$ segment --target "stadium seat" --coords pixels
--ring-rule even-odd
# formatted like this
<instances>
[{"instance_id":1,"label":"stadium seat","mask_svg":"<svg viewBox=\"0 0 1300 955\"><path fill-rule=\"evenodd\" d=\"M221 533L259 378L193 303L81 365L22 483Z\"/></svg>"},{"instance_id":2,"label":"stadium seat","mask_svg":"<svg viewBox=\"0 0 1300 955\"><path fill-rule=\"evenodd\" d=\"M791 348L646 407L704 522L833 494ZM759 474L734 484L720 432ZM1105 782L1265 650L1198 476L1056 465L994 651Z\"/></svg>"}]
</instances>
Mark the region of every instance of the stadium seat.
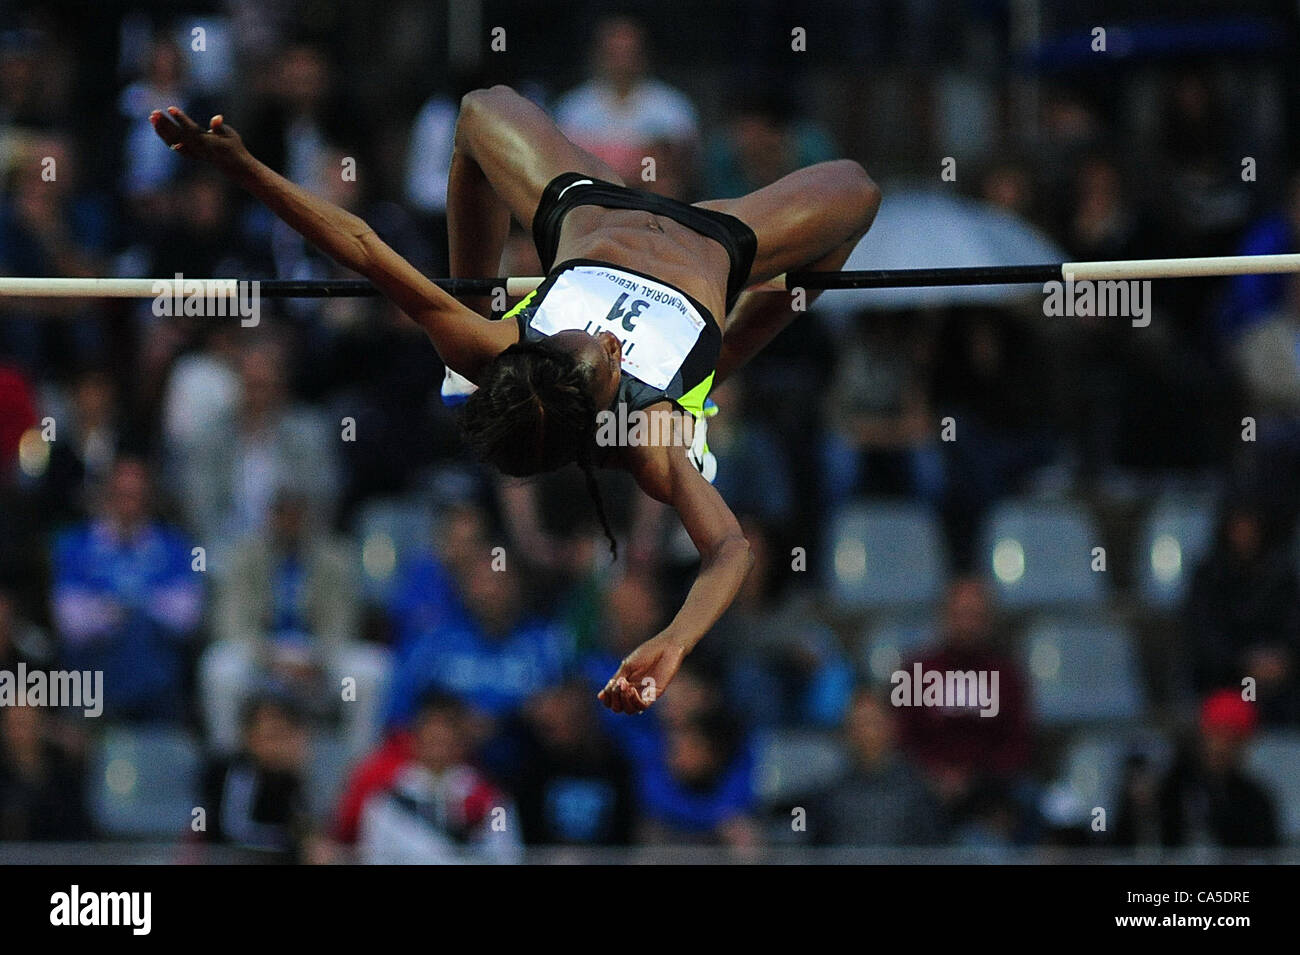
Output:
<instances>
[{"instance_id":1,"label":"stadium seat","mask_svg":"<svg viewBox=\"0 0 1300 955\"><path fill-rule=\"evenodd\" d=\"M758 734L755 743L756 758L754 788L764 805L778 805L785 801L820 791L834 782L844 769L846 757L842 748L830 735L813 732L779 730Z\"/></svg>"},{"instance_id":2,"label":"stadium seat","mask_svg":"<svg viewBox=\"0 0 1300 955\"><path fill-rule=\"evenodd\" d=\"M1146 518L1138 543L1139 551L1136 557L1138 572L1138 592L1142 602L1148 609L1167 612L1177 608L1182 602L1196 565L1212 543L1215 516L1210 502L1167 498L1156 503Z\"/></svg>"},{"instance_id":3,"label":"stadium seat","mask_svg":"<svg viewBox=\"0 0 1300 955\"><path fill-rule=\"evenodd\" d=\"M1062 769L1062 780L1081 804L1089 809L1099 806L1105 807L1112 816L1119 801L1125 761L1130 754L1143 753L1153 760L1157 773L1163 773L1172 758L1173 747L1165 738L1144 731L1137 736L1085 732L1076 736L1069 744Z\"/></svg>"},{"instance_id":4,"label":"stadium seat","mask_svg":"<svg viewBox=\"0 0 1300 955\"><path fill-rule=\"evenodd\" d=\"M1023 661L1029 677L1034 708L1039 720L1050 725L1063 725L1101 721L1131 720L1142 716L1145 695L1128 628L1113 623L1040 618L1029 625L1022 647Z\"/></svg>"},{"instance_id":5,"label":"stadium seat","mask_svg":"<svg viewBox=\"0 0 1300 955\"><path fill-rule=\"evenodd\" d=\"M906 661L933 643L937 636L937 628L933 620L925 617L892 617L878 621L867 630L858 648L858 673L871 682L888 682L892 674L903 666Z\"/></svg>"},{"instance_id":6,"label":"stadium seat","mask_svg":"<svg viewBox=\"0 0 1300 955\"><path fill-rule=\"evenodd\" d=\"M107 730L92 754L88 796L93 819L98 831L110 838L178 838L190 828L194 808L199 805L198 795L201 767L200 751L194 740L183 731L167 729L131 729L116 727Z\"/></svg>"},{"instance_id":7,"label":"stadium seat","mask_svg":"<svg viewBox=\"0 0 1300 955\"><path fill-rule=\"evenodd\" d=\"M1006 609L1015 610L1068 605L1095 606L1105 601L1104 573L1092 571L1092 550L1102 544L1099 531L1086 509L1073 503L1008 501L996 506L986 522L979 551L982 568L988 570L998 602Z\"/></svg>"},{"instance_id":8,"label":"stadium seat","mask_svg":"<svg viewBox=\"0 0 1300 955\"><path fill-rule=\"evenodd\" d=\"M1269 790L1277 802L1278 822L1283 841L1293 843L1300 841L1300 732L1265 732L1253 741L1247 755L1247 767L1250 773Z\"/></svg>"},{"instance_id":9,"label":"stadium seat","mask_svg":"<svg viewBox=\"0 0 1300 955\"><path fill-rule=\"evenodd\" d=\"M857 610L928 604L938 597L946 577L946 559L943 540L937 521L928 508L909 504L872 503L850 506L834 518L831 531L832 561L831 590L834 600L844 609Z\"/></svg>"},{"instance_id":10,"label":"stadium seat","mask_svg":"<svg viewBox=\"0 0 1300 955\"><path fill-rule=\"evenodd\" d=\"M364 596L367 601L381 605L386 603L391 593L401 561L413 552L429 545L431 537L431 516L426 506L403 499L379 499L367 502L361 509L356 522Z\"/></svg>"}]
</instances>

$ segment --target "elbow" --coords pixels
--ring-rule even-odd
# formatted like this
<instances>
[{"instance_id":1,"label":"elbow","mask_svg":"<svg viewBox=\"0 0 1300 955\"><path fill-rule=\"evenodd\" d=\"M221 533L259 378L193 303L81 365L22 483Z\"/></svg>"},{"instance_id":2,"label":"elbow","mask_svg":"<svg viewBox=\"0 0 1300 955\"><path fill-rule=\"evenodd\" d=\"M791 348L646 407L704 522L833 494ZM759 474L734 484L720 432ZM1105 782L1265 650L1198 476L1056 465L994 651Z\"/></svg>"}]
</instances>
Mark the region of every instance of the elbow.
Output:
<instances>
[{"instance_id":1,"label":"elbow","mask_svg":"<svg viewBox=\"0 0 1300 955\"><path fill-rule=\"evenodd\" d=\"M716 552L718 558L736 567L742 580L747 577L755 561L751 546L744 536L738 534L722 540Z\"/></svg>"}]
</instances>

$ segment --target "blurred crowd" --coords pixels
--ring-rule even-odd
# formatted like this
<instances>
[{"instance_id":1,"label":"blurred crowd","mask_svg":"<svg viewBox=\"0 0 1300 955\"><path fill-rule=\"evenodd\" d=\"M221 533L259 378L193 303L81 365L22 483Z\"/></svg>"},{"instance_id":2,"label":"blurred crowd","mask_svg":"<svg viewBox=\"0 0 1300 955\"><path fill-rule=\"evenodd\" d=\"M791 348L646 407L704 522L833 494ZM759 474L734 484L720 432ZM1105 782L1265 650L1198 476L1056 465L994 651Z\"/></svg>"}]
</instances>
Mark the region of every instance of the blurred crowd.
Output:
<instances>
[{"instance_id":1,"label":"blurred crowd","mask_svg":"<svg viewBox=\"0 0 1300 955\"><path fill-rule=\"evenodd\" d=\"M1039 305L865 313L847 322L804 315L742 374L718 389L709 442L719 460L718 488L741 519L757 560L741 594L647 717L613 716L593 699L624 655L670 620L693 576L692 547L674 520L618 476L601 477L621 547L612 564L577 472L509 483L473 464L439 395L443 367L421 331L381 300L264 301L260 325L153 314L146 300L0 299L0 666L103 671L106 702L99 722L33 708L0 707L0 841L107 839L95 813L91 759L103 726L179 730L202 746L205 832L177 820L176 834L306 861L514 860L529 845L711 844L750 850L770 842L879 846L1083 844L1264 847L1282 842L1278 798L1242 767L1258 730L1300 726L1300 595L1295 548L1300 482L1300 279L1283 275L1157 283L1152 327L1085 317L1044 320ZM709 92L649 18L606 17L565 41L566 69L550 71L519 56L407 79L399 43L392 78L309 17L309 4L229 1L181 15L104 14L99 57L85 57L69 18L29 11L0 32L0 275L348 278L222 178L163 148L145 120L150 109L176 103L201 121L220 110L263 162L358 215L428 275L446 275L445 192L459 95L480 84L508 81L544 106L568 135L640 187L688 200L741 196L807 164L845 155L992 204L1044 230L1075 260L1300 250L1300 174L1281 118L1269 125L1267 67L1239 74L1169 63L1149 68L1128 95L1060 76L1044 82L1029 143L999 110L1012 81L988 77L994 23L974 16L966 42L908 47L931 5L871 4L896 84L866 82L869 63L816 58L789 83L715 43L726 92ZM1022 660L975 551L982 519L1000 498L1046 492L1134 513L1159 488L1213 489L1218 530L1169 626L1178 674L1152 673L1148 719L1178 743L1166 765L1131 758L1110 832L1050 812L1059 741L1037 724ZM1001 673L999 717L963 708L899 708L861 666L860 623L830 605L826 537L839 509L862 499L920 501L940 517L951 562L923 668ZM764 798L765 747L784 735L823 739L841 754L840 771L814 790ZM537 274L536 254L522 231L511 235L501 275ZM342 754L326 785L311 764L321 738ZM963 144L955 183L938 180L950 143ZM80 96L93 87L107 112L90 121ZM961 420L960 441L940 441L942 417ZM1258 678L1260 701L1242 701L1242 674Z\"/></svg>"}]
</instances>

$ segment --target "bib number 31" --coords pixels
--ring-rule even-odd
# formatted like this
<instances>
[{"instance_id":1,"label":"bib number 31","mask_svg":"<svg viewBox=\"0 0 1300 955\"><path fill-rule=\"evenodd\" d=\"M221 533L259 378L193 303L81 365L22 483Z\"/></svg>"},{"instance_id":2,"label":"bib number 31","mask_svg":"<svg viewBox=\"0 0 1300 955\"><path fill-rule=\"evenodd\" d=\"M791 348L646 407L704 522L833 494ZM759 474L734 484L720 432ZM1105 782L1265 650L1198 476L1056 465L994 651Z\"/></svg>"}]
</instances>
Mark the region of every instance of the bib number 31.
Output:
<instances>
[{"instance_id":1,"label":"bib number 31","mask_svg":"<svg viewBox=\"0 0 1300 955\"><path fill-rule=\"evenodd\" d=\"M610 323L619 322L626 331L630 332L635 329L635 321L639 316L651 303L643 299L633 300L625 309L624 305L630 294L625 292L618 296L606 317L605 321Z\"/></svg>"}]
</instances>

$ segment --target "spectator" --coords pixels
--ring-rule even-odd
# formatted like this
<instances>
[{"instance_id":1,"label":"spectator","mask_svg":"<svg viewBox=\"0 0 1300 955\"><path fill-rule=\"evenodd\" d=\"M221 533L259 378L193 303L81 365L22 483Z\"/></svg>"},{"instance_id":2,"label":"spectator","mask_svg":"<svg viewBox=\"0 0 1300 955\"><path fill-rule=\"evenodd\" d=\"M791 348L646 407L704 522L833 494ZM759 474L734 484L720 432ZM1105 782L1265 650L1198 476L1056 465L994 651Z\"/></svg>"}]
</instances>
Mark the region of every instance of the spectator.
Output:
<instances>
[{"instance_id":1,"label":"spectator","mask_svg":"<svg viewBox=\"0 0 1300 955\"><path fill-rule=\"evenodd\" d=\"M525 710L528 733L520 770L511 788L517 797L524 839L529 844L600 845L627 845L631 840L634 817L632 776L628 764L599 726L592 694L585 683L571 681L543 691L531 700Z\"/></svg>"},{"instance_id":2,"label":"spectator","mask_svg":"<svg viewBox=\"0 0 1300 955\"><path fill-rule=\"evenodd\" d=\"M481 508L469 502L455 502L438 515L433 531L434 548L428 552L412 554L399 569L388 608L398 669L404 669L409 655L427 633L449 622L464 623L468 620L460 587L476 572L482 572L483 562L490 552L487 517Z\"/></svg>"},{"instance_id":3,"label":"spectator","mask_svg":"<svg viewBox=\"0 0 1300 955\"><path fill-rule=\"evenodd\" d=\"M897 749L898 712L877 694L861 689L854 697L844 728L849 758L849 769L813 806L808 816L814 842L825 845L883 846L926 846L941 842L940 810L921 777Z\"/></svg>"},{"instance_id":4,"label":"spectator","mask_svg":"<svg viewBox=\"0 0 1300 955\"><path fill-rule=\"evenodd\" d=\"M773 526L789 526L794 518L794 488L786 450L759 416L746 413L745 392L739 379L733 377L713 391L712 398L719 406L719 414L707 419L707 446L717 459L717 473L713 483L735 513L750 513Z\"/></svg>"},{"instance_id":5,"label":"spectator","mask_svg":"<svg viewBox=\"0 0 1300 955\"><path fill-rule=\"evenodd\" d=\"M217 587L213 642L200 665L204 707L211 744L226 752L237 742L236 722L243 695L260 682L269 682L308 702L308 712L330 723L341 718L349 751L358 756L378 740L380 714L389 674L389 655L380 647L360 641L360 594L350 545L323 534L302 496L284 489L274 499L269 527L264 534L246 538L234 551L230 572Z\"/></svg>"},{"instance_id":6,"label":"spectator","mask_svg":"<svg viewBox=\"0 0 1300 955\"><path fill-rule=\"evenodd\" d=\"M77 158L83 154L66 135L50 132L16 141L0 198L0 273L44 277L62 276L81 277L103 275L113 236L113 209L108 198L81 186ZM6 304L7 319L0 326L0 353L6 352L28 369L58 370L90 361L104 349L97 309L77 300L35 299L17 304ZM66 327L47 321L51 316L72 319Z\"/></svg>"},{"instance_id":7,"label":"spectator","mask_svg":"<svg viewBox=\"0 0 1300 955\"><path fill-rule=\"evenodd\" d=\"M0 484L4 484L18 474L21 444L25 434L38 423L37 396L29 378L21 369L5 364L0 364Z\"/></svg>"},{"instance_id":8,"label":"spectator","mask_svg":"<svg viewBox=\"0 0 1300 955\"><path fill-rule=\"evenodd\" d=\"M0 129L11 126L21 129L42 129L67 118L69 83L59 81L69 65L66 58L49 36L36 28L5 29L0 35Z\"/></svg>"},{"instance_id":9,"label":"spectator","mask_svg":"<svg viewBox=\"0 0 1300 955\"><path fill-rule=\"evenodd\" d=\"M735 600L715 626L713 633L695 652L694 657L723 673L730 696L746 701L746 716L751 727L798 726L829 728L840 724L850 701L854 673L832 630L819 619L811 594L787 592L782 585L789 569L766 524L744 517L741 526L750 545L752 566Z\"/></svg>"},{"instance_id":10,"label":"spectator","mask_svg":"<svg viewBox=\"0 0 1300 955\"><path fill-rule=\"evenodd\" d=\"M704 193L711 198L737 198L764 187L798 169L835 158L838 154L832 138L821 125L800 117L797 107L784 92L774 90L742 91L737 98L738 104L722 131L709 138L704 149Z\"/></svg>"},{"instance_id":11,"label":"spectator","mask_svg":"<svg viewBox=\"0 0 1300 955\"><path fill-rule=\"evenodd\" d=\"M39 458L20 460L20 448L47 450L44 441L34 446L31 441L40 439L35 428L39 421L37 397L32 381L23 371L0 361L0 579L33 603L45 597L45 580L43 570L32 558L32 554L47 547L47 510L39 507L39 495L28 481L41 462Z\"/></svg>"},{"instance_id":12,"label":"spectator","mask_svg":"<svg viewBox=\"0 0 1300 955\"><path fill-rule=\"evenodd\" d=\"M47 633L22 614L12 591L0 585L0 672L16 673L20 663L31 669L46 667L54 661L54 646Z\"/></svg>"},{"instance_id":13,"label":"spectator","mask_svg":"<svg viewBox=\"0 0 1300 955\"><path fill-rule=\"evenodd\" d=\"M68 413L52 415L59 424L57 439L51 443L49 464L43 488L46 505L51 512L65 518L84 518L100 495L120 442L120 429L116 386L105 369L90 367L78 374L70 389Z\"/></svg>"},{"instance_id":14,"label":"spectator","mask_svg":"<svg viewBox=\"0 0 1300 955\"><path fill-rule=\"evenodd\" d=\"M1066 246L1078 261L1125 259L1140 257L1146 237L1139 232L1138 208L1125 193L1121 171L1113 161L1101 155L1093 155L1083 161L1076 174L1074 186L1074 203L1066 228Z\"/></svg>"},{"instance_id":15,"label":"spectator","mask_svg":"<svg viewBox=\"0 0 1300 955\"><path fill-rule=\"evenodd\" d=\"M1245 393L1245 411L1256 420L1256 442L1242 449L1243 462L1261 491L1266 494L1271 518L1281 524L1293 524L1298 512L1297 501L1300 496L1300 277L1291 274L1274 313L1261 315L1238 335L1231 345L1233 356ZM1295 186L1298 221L1300 217L1300 176Z\"/></svg>"},{"instance_id":16,"label":"spectator","mask_svg":"<svg viewBox=\"0 0 1300 955\"><path fill-rule=\"evenodd\" d=\"M188 456L203 446L207 430L217 426L235 413L240 393L238 332L231 324L216 323L204 333L199 348L171 363L161 409L163 446L168 462L183 463Z\"/></svg>"},{"instance_id":17,"label":"spectator","mask_svg":"<svg viewBox=\"0 0 1300 955\"><path fill-rule=\"evenodd\" d=\"M1019 158L1001 158L990 164L982 173L979 180L978 197L983 201L1013 216L1038 224L1041 217L1034 180L1028 165Z\"/></svg>"},{"instance_id":18,"label":"spectator","mask_svg":"<svg viewBox=\"0 0 1300 955\"><path fill-rule=\"evenodd\" d=\"M934 362L929 366L929 394L939 419L953 417L958 440L939 442L944 456L943 514L954 567L961 571L971 569L978 529L985 513L996 501L1021 489L1036 470L1050 462L1056 441L1041 397L1048 390L1043 377L1044 361L1036 354L1038 339L1007 313L970 308L949 310L933 347Z\"/></svg>"},{"instance_id":19,"label":"spectator","mask_svg":"<svg viewBox=\"0 0 1300 955\"><path fill-rule=\"evenodd\" d=\"M639 23L629 17L607 17L597 25L593 51L592 78L561 98L555 107L556 121L566 136L610 165L618 175L631 185L642 184L643 160L658 143L670 143L678 162L687 164L696 145L698 123L695 108L682 93L648 75L645 31Z\"/></svg>"},{"instance_id":20,"label":"spectator","mask_svg":"<svg viewBox=\"0 0 1300 955\"><path fill-rule=\"evenodd\" d=\"M491 556L484 553L473 573L461 578L461 591L469 614L463 619L434 620L411 640L396 675L388 713L388 724L401 724L411 717L417 697L433 688L453 696L468 705L481 721L481 740L491 736L505 718L517 712L528 697L559 679L572 650L570 635L528 610L518 567L494 571L490 565Z\"/></svg>"},{"instance_id":21,"label":"spectator","mask_svg":"<svg viewBox=\"0 0 1300 955\"><path fill-rule=\"evenodd\" d=\"M1227 687L1240 688L1245 677L1255 678L1261 717L1266 723L1300 722L1300 681L1296 669L1300 661L1300 581L1284 546L1269 540L1260 513L1248 503L1236 502L1227 506L1213 547L1193 573L1184 614L1192 661L1193 688L1200 694Z\"/></svg>"},{"instance_id":22,"label":"spectator","mask_svg":"<svg viewBox=\"0 0 1300 955\"><path fill-rule=\"evenodd\" d=\"M916 332L917 323L911 315L877 316L858 316L838 357L826 401L826 430L823 458L828 510L832 517L851 495L900 496L937 502L943 488L943 459L939 450L938 427L925 377L927 362L924 337Z\"/></svg>"},{"instance_id":23,"label":"spectator","mask_svg":"<svg viewBox=\"0 0 1300 955\"><path fill-rule=\"evenodd\" d=\"M1120 785L1120 799L1116 814L1114 833L1114 844L1124 847L1148 849L1160 844L1161 830L1160 790L1161 778L1151 759L1145 753L1130 753L1126 758Z\"/></svg>"},{"instance_id":24,"label":"spectator","mask_svg":"<svg viewBox=\"0 0 1300 955\"><path fill-rule=\"evenodd\" d=\"M206 105L196 99L185 76L183 53L171 39L160 36L154 40L148 51L142 76L125 87L118 98L118 112L123 125L123 190L128 196L137 197L151 193L157 195L175 178L181 167L182 159L170 151L156 149L155 133L146 118L151 110L176 104L193 117L202 117Z\"/></svg>"},{"instance_id":25,"label":"spectator","mask_svg":"<svg viewBox=\"0 0 1300 955\"><path fill-rule=\"evenodd\" d=\"M0 706L0 841L76 841L88 839L92 834L84 793L85 775L78 755L57 741L58 737L50 729L47 711L37 706Z\"/></svg>"},{"instance_id":26,"label":"spectator","mask_svg":"<svg viewBox=\"0 0 1300 955\"><path fill-rule=\"evenodd\" d=\"M267 85L272 97L266 109L248 125L246 139L253 154L292 181L304 186L314 181L323 164L326 151L331 145L351 143L343 105L338 98L331 59L323 49L310 43L294 43L279 51L272 63L273 80Z\"/></svg>"},{"instance_id":27,"label":"spectator","mask_svg":"<svg viewBox=\"0 0 1300 955\"><path fill-rule=\"evenodd\" d=\"M203 835L204 841L258 851L277 861L297 862L308 830L304 785L304 774L308 757L308 735L303 716L289 699L272 695L261 695L249 700L242 715L242 744L237 754L216 759L206 769L204 787L208 826Z\"/></svg>"},{"instance_id":28,"label":"spectator","mask_svg":"<svg viewBox=\"0 0 1300 955\"><path fill-rule=\"evenodd\" d=\"M753 816L758 804L752 786L754 764L749 742L734 719L715 706L667 720L648 752L642 754L637 765L642 816L639 841L661 845L703 844L724 846L741 851L752 851L760 842L760 833ZM681 696L680 672L671 692Z\"/></svg>"},{"instance_id":29,"label":"spectator","mask_svg":"<svg viewBox=\"0 0 1300 955\"><path fill-rule=\"evenodd\" d=\"M335 448L322 415L307 407L293 404L288 396L284 353L279 346L265 340L246 349L240 357L240 393L237 405L201 435L196 443L181 454L175 479L190 524L208 549L209 564L219 573L229 564L231 550L239 539L267 525L272 498L277 488L290 487L307 497L316 513L329 514L336 490Z\"/></svg>"},{"instance_id":30,"label":"spectator","mask_svg":"<svg viewBox=\"0 0 1300 955\"><path fill-rule=\"evenodd\" d=\"M112 467L96 517L61 534L56 541L53 558L53 609L62 645L62 661L69 669L103 671L106 719L176 723L187 716L186 689L192 658L192 644L201 620L204 594L201 575L193 569L190 545L178 531L150 518L151 497L150 476L143 461L121 457Z\"/></svg>"},{"instance_id":31,"label":"spectator","mask_svg":"<svg viewBox=\"0 0 1300 955\"><path fill-rule=\"evenodd\" d=\"M905 706L899 711L903 750L919 763L953 823L981 829L993 818L1000 824L1010 803L1019 799L1021 776L1028 768L1033 738L1025 679L1017 662L995 647L992 613L986 584L976 577L962 576L950 583L944 602L940 645L918 657L922 672L984 672L998 675L996 716L982 716L978 701L969 701L965 707L933 706Z\"/></svg>"},{"instance_id":32,"label":"spectator","mask_svg":"<svg viewBox=\"0 0 1300 955\"><path fill-rule=\"evenodd\" d=\"M369 798L361 814L359 849L361 861L370 864L442 864L468 862L508 863L518 861L521 843L520 825L508 798L465 762L469 735L465 727L466 715L463 706L450 697L434 694L422 699L413 722L413 757L401 767L390 789Z\"/></svg>"},{"instance_id":33,"label":"spectator","mask_svg":"<svg viewBox=\"0 0 1300 955\"><path fill-rule=\"evenodd\" d=\"M1222 690L1208 696L1201 706L1199 736L1196 747L1181 753L1162 784L1159 795L1162 844L1175 847L1212 845L1227 848L1267 848L1279 845L1277 811L1272 796L1241 767L1245 749L1259 722L1255 706L1243 700L1238 691Z\"/></svg>"},{"instance_id":34,"label":"spectator","mask_svg":"<svg viewBox=\"0 0 1300 955\"><path fill-rule=\"evenodd\" d=\"M1296 280L1294 274L1275 273L1237 276L1231 279L1220 316L1219 331L1226 338L1235 338L1247 331L1257 322L1268 318L1296 300L1293 289ZM1291 176L1283 203L1250 225L1235 251L1244 255L1280 254L1291 252L1300 246L1300 170Z\"/></svg>"}]
</instances>

